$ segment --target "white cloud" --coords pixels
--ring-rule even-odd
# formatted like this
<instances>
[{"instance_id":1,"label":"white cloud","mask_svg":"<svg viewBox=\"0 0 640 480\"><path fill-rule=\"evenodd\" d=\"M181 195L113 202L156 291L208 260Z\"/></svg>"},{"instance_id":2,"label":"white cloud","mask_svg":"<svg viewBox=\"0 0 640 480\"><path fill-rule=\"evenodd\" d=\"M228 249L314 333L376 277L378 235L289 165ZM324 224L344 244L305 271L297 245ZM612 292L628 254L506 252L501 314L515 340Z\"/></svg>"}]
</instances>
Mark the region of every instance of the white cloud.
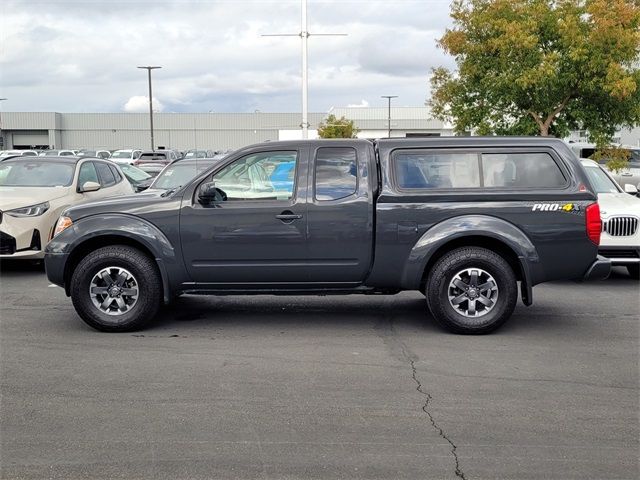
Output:
<instances>
[{"instance_id":1,"label":"white cloud","mask_svg":"<svg viewBox=\"0 0 640 480\"><path fill-rule=\"evenodd\" d=\"M149 112L149 96L133 96L124 104L123 109L126 112L130 113L134 113ZM153 97L153 112L162 112L165 108L163 104L155 97Z\"/></svg>"},{"instance_id":2,"label":"white cloud","mask_svg":"<svg viewBox=\"0 0 640 480\"><path fill-rule=\"evenodd\" d=\"M350 108L364 108L369 107L369 102L366 100L364 99L363 98L359 104L348 104L347 107Z\"/></svg>"},{"instance_id":3,"label":"white cloud","mask_svg":"<svg viewBox=\"0 0 640 480\"><path fill-rule=\"evenodd\" d=\"M300 39L296 37L261 37L266 33L297 33L300 28L300 0L294 0L138 0L134 2L103 0L55 0L39 3L35 10L31 0L4 0L0 19L0 95L11 99L2 106L11 111L120 111L136 97L144 98L147 88L146 72L136 69L138 65L157 64L164 68L153 72L153 88L167 111L298 111L300 107ZM313 33L348 33L346 37L311 36L309 40L309 106L312 111L326 111L332 105L341 106L369 97L373 106L383 104L381 94L398 94L403 105L422 105L427 94L429 68L443 64L451 67L451 62L434 43L449 25L449 0L309 0L309 30Z\"/></svg>"}]
</instances>

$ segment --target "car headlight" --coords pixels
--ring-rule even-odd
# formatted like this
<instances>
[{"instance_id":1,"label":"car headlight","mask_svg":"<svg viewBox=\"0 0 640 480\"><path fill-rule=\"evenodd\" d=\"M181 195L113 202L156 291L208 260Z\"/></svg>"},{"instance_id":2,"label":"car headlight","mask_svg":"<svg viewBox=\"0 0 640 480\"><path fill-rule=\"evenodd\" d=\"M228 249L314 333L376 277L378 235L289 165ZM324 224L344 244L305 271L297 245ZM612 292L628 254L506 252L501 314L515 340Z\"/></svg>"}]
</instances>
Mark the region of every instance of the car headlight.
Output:
<instances>
[{"instance_id":1,"label":"car headlight","mask_svg":"<svg viewBox=\"0 0 640 480\"><path fill-rule=\"evenodd\" d=\"M71 218L64 216L60 216L56 224L53 236L57 236L57 235L73 225Z\"/></svg>"},{"instance_id":2,"label":"car headlight","mask_svg":"<svg viewBox=\"0 0 640 480\"><path fill-rule=\"evenodd\" d=\"M33 217L41 215L45 213L49 209L50 205L47 201L42 203L26 207L5 211L4 213L11 216L16 217Z\"/></svg>"}]
</instances>

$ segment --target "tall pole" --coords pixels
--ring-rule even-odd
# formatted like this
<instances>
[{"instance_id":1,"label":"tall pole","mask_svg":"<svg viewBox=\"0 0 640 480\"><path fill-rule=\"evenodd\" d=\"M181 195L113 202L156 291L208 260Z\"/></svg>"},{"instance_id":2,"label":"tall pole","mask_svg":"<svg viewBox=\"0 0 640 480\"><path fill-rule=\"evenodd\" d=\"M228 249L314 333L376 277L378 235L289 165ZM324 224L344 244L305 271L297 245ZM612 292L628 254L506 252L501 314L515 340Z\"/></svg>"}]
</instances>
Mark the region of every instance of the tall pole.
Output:
<instances>
[{"instance_id":1,"label":"tall pole","mask_svg":"<svg viewBox=\"0 0 640 480\"><path fill-rule=\"evenodd\" d=\"M308 139L308 57L308 40L309 34L307 30L307 0L302 0L301 15L301 31L300 35L302 40L302 126L302 139Z\"/></svg>"},{"instance_id":2,"label":"tall pole","mask_svg":"<svg viewBox=\"0 0 640 480\"><path fill-rule=\"evenodd\" d=\"M7 98L0 98L0 146L1 148L0 149L4 149L4 139L2 131L2 127L1 110L1 102L7 100Z\"/></svg>"},{"instance_id":3,"label":"tall pole","mask_svg":"<svg viewBox=\"0 0 640 480\"><path fill-rule=\"evenodd\" d=\"M380 97L382 98L386 98L388 101L388 138L391 138L391 99L399 97L395 95L384 95Z\"/></svg>"},{"instance_id":4,"label":"tall pole","mask_svg":"<svg viewBox=\"0 0 640 480\"><path fill-rule=\"evenodd\" d=\"M148 72L148 81L149 101L150 123L150 134L151 150L154 151L154 138L153 115L152 92L151 70L155 69L159 69L163 67L157 66L139 66L136 68L142 69L146 69Z\"/></svg>"},{"instance_id":5,"label":"tall pole","mask_svg":"<svg viewBox=\"0 0 640 480\"><path fill-rule=\"evenodd\" d=\"M264 34L260 36L266 37L299 36L302 41L302 71L301 75L302 79L302 120L300 125L303 139L308 139L308 129L309 125L308 118L308 40L310 36L346 36L347 34L338 33L338 34L329 33L319 34L313 34L308 32L307 9L307 0L301 0L301 29L300 33L294 34Z\"/></svg>"}]
</instances>

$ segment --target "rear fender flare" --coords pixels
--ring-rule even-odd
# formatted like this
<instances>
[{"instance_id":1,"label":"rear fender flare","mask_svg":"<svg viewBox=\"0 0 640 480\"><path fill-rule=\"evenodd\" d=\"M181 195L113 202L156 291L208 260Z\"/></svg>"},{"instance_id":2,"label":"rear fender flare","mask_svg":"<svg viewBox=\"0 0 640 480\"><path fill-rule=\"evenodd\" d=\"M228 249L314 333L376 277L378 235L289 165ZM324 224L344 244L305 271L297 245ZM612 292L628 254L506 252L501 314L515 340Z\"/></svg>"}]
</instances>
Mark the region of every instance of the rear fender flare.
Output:
<instances>
[{"instance_id":1,"label":"rear fender flare","mask_svg":"<svg viewBox=\"0 0 640 480\"><path fill-rule=\"evenodd\" d=\"M451 241L470 236L486 237L500 241L511 249L517 255L522 271L523 300L526 304L530 304L531 298L532 276L532 266L539 263L539 257L536 248L524 232L514 225L504 220L494 217L482 215L468 215L447 219L429 228L418 240L410 252L402 277L402 284L404 288L415 289L419 288L425 270L434 253Z\"/></svg>"}]
</instances>

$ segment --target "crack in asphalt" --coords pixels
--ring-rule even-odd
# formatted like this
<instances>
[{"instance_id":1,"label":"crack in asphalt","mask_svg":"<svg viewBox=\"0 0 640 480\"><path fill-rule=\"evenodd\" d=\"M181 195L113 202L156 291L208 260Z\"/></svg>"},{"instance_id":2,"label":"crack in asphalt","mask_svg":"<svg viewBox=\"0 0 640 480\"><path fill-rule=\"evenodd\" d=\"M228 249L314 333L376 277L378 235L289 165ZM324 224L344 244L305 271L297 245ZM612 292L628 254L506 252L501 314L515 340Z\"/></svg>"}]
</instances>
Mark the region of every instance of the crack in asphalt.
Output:
<instances>
[{"instance_id":1,"label":"crack in asphalt","mask_svg":"<svg viewBox=\"0 0 640 480\"><path fill-rule=\"evenodd\" d=\"M420 381L417 377L417 371L414 360L407 355L406 358L410 363L412 371L412 377L417 386L416 387L417 391L426 397L425 403L422 407L422 411L427 415L432 426L445 441L448 442L451 447L451 452L454 458L455 464L455 476L463 480L468 480L461 468L457 452L457 447L440 426L436 422L432 414L428 409L429 404L433 398L431 394L424 390Z\"/></svg>"},{"instance_id":2,"label":"crack in asphalt","mask_svg":"<svg viewBox=\"0 0 640 480\"><path fill-rule=\"evenodd\" d=\"M402 362L410 365L412 372L412 378L416 385L416 390L425 397L425 401L422 407L422 411L426 414L433 428L437 431L438 435L450 445L450 451L455 462L455 474L457 478L464 480L468 480L460 465L460 461L457 452L457 447L441 427L438 425L429 409L429 405L433 399L432 395L424 389L422 382L419 380L416 365L418 358L400 338L394 325L392 316L377 324L375 328L393 357Z\"/></svg>"}]
</instances>

